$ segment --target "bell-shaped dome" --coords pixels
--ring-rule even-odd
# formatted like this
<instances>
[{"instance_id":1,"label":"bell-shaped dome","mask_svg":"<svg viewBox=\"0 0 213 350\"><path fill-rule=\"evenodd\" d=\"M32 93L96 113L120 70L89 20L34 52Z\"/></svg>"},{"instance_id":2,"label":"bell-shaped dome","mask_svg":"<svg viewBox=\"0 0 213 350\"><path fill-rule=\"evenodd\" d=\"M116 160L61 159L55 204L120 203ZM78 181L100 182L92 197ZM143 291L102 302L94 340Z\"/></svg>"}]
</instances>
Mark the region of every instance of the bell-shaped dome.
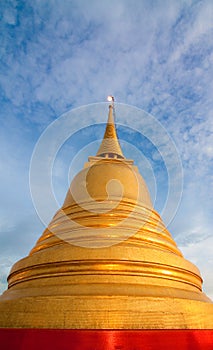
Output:
<instances>
[{"instance_id":1,"label":"bell-shaped dome","mask_svg":"<svg viewBox=\"0 0 213 350\"><path fill-rule=\"evenodd\" d=\"M83 329L115 329L213 328L213 304L202 291L202 281L198 268L184 258L158 214L153 208L146 184L132 160L126 159L122 153L116 132L113 116L113 106L110 106L107 126L103 141L96 156L90 157L83 170L78 173L72 182L62 207L55 215L28 256L14 265L8 278L8 289L0 298L0 327L56 328Z\"/></svg>"},{"instance_id":2,"label":"bell-shaped dome","mask_svg":"<svg viewBox=\"0 0 213 350\"><path fill-rule=\"evenodd\" d=\"M93 164L85 168L76 176L72 182L63 205L63 207L68 207L74 202L81 203L89 201L103 201L103 202L111 200L130 200L136 203L140 202L140 204L152 209L152 205L147 187L142 177L139 173L136 167L134 167L125 162L125 160L109 159L106 158L98 160Z\"/></svg>"}]
</instances>

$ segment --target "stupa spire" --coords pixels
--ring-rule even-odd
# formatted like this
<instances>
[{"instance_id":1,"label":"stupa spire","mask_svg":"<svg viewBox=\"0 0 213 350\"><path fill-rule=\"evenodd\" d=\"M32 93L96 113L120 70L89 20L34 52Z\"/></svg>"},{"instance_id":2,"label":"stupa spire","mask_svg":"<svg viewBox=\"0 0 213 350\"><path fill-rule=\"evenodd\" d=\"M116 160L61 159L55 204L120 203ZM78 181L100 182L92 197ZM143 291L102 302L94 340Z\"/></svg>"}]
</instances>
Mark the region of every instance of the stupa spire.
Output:
<instances>
[{"instance_id":1,"label":"stupa spire","mask_svg":"<svg viewBox=\"0 0 213 350\"><path fill-rule=\"evenodd\" d=\"M108 119L103 139L96 156L99 157L116 158L123 159L125 158L121 149L117 134L115 125L114 112L114 97L112 96L108 96L111 98L109 108Z\"/></svg>"}]
</instances>

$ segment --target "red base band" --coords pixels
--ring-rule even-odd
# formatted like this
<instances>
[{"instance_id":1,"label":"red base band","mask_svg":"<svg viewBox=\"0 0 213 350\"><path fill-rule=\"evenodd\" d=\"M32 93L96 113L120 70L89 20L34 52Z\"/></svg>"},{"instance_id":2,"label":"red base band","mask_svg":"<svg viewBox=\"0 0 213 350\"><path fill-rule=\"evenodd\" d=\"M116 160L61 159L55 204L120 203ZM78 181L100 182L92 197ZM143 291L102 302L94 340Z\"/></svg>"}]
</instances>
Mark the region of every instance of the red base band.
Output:
<instances>
[{"instance_id":1,"label":"red base band","mask_svg":"<svg viewBox=\"0 0 213 350\"><path fill-rule=\"evenodd\" d=\"M5 350L65 350L213 350L213 330L80 330L26 329L0 329L0 349Z\"/></svg>"}]
</instances>

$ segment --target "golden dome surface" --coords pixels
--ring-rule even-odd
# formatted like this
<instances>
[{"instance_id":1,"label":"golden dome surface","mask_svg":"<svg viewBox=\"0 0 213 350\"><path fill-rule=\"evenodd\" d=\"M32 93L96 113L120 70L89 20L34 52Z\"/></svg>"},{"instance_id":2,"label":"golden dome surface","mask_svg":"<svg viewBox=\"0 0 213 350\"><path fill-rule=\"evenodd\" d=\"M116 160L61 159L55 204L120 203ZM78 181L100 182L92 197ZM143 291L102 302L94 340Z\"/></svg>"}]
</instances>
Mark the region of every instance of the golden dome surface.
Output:
<instances>
[{"instance_id":1,"label":"golden dome surface","mask_svg":"<svg viewBox=\"0 0 213 350\"><path fill-rule=\"evenodd\" d=\"M132 160L124 158L117 136L113 116L113 106L110 106L107 126L103 141L96 156L90 157L83 170L79 172L73 180L62 207L55 215L29 255L15 264L8 277L8 289L0 298L0 327L91 329L148 329L213 328L213 305L209 298L202 292L202 280L198 268L183 257L157 212L153 209L146 184Z\"/></svg>"}]
</instances>

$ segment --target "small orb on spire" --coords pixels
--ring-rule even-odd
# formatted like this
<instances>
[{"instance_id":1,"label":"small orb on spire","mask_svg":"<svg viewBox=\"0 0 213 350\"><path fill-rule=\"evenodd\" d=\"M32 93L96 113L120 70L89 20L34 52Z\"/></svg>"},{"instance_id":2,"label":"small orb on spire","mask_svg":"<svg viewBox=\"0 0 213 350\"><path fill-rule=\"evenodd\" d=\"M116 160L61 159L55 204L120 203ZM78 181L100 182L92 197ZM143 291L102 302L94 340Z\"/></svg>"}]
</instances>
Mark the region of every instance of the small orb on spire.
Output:
<instances>
[{"instance_id":1,"label":"small orb on spire","mask_svg":"<svg viewBox=\"0 0 213 350\"><path fill-rule=\"evenodd\" d=\"M107 98L108 101L110 102L114 102L114 97L111 95L110 94Z\"/></svg>"}]
</instances>

